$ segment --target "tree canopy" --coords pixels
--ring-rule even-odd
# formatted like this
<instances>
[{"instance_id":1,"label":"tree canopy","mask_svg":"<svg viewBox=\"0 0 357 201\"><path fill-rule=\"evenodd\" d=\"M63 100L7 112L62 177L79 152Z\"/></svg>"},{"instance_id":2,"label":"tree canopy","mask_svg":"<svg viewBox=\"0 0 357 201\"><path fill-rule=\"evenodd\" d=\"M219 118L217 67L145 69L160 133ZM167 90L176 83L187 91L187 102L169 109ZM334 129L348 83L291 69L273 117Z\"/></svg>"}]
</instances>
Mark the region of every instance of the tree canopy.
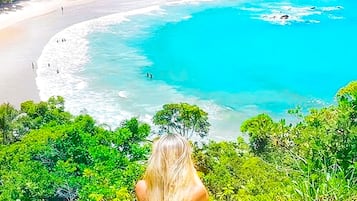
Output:
<instances>
[{"instance_id":1,"label":"tree canopy","mask_svg":"<svg viewBox=\"0 0 357 201\"><path fill-rule=\"evenodd\" d=\"M141 123L134 118L123 122L121 126L113 131L107 130L96 125L94 120L88 114L75 117L64 111L62 98L52 98L47 102L41 102L37 104L30 101L21 104L21 110L17 111L13 108L1 111L7 113L14 110L14 114L21 114L21 118L12 121L16 125L21 124L21 126L6 126L9 136L16 137L17 140L13 140L0 148L0 200L120 200L133 200L133 186L143 172L143 162L148 154L150 146L144 143L150 131L149 125ZM20 136L14 135L19 127L26 131ZM2 107L9 108L7 104Z\"/></svg>"},{"instance_id":2,"label":"tree canopy","mask_svg":"<svg viewBox=\"0 0 357 201\"><path fill-rule=\"evenodd\" d=\"M168 104L163 105L163 109L159 111L154 115L153 119L153 123L160 126L160 132L172 133L174 132L183 136L189 139L194 135L198 135L202 138L208 135L210 123L208 121L208 114L196 105L191 105L187 103L174 103Z\"/></svg>"},{"instance_id":3,"label":"tree canopy","mask_svg":"<svg viewBox=\"0 0 357 201\"><path fill-rule=\"evenodd\" d=\"M357 114L356 106L357 82L354 81L349 84L338 91L336 97L338 104L319 109L311 109L309 113L305 115L301 114L297 115L302 119L295 125L286 125L284 120L277 122L272 121L271 118L265 115L259 115L248 120L242 124L242 131L248 133L251 137L251 150L256 151L256 143L260 143L264 145L264 149L260 155L262 159L270 163L276 163L278 167L286 170L287 174L291 175L295 190L301 200L355 200L357 193L356 189L357 179L356 175L357 161Z\"/></svg>"},{"instance_id":4,"label":"tree canopy","mask_svg":"<svg viewBox=\"0 0 357 201\"><path fill-rule=\"evenodd\" d=\"M201 146L194 145L193 157L198 172L210 194L210 200L225 201L231 200L244 201L258 200L263 201L279 200L294 201L308 200L323 201L357 200L357 114L356 103L357 85L355 81L339 90L336 95L337 104L318 109L314 108L304 115L299 108L289 112L299 118L299 122L287 124L285 120L275 120L267 114L260 114L245 121L240 129L250 137L247 142L240 137L235 141L210 142ZM0 105L0 200L92 200L96 201L109 200L135 200L133 189L136 182L143 174L152 143L146 138L151 134L150 126L133 118L125 121L117 128L110 130L96 124L95 120L88 115L74 116L65 111L63 97L52 97L47 101L36 103L29 101L22 103L19 110L7 103ZM208 131L207 113L200 108L183 103L166 105L155 115L154 120L164 131L177 132L189 138L191 133L202 135Z\"/></svg>"}]
</instances>

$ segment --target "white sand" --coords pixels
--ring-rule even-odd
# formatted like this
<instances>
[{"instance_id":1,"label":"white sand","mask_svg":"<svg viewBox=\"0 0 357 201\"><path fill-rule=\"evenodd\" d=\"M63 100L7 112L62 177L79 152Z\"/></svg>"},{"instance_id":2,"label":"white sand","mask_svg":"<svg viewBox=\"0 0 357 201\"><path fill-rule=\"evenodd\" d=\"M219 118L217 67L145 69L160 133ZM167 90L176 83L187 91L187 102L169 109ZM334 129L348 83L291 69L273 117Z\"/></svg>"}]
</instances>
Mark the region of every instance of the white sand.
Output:
<instances>
[{"instance_id":1,"label":"white sand","mask_svg":"<svg viewBox=\"0 0 357 201\"><path fill-rule=\"evenodd\" d=\"M21 1L18 3L13 5L9 10L5 10L1 13L0 18L0 30L5 28L18 22L37 16L43 15L51 12L57 10L61 10L61 7L65 7L64 8L89 2L94 0L31 0L29 1Z\"/></svg>"},{"instance_id":2,"label":"white sand","mask_svg":"<svg viewBox=\"0 0 357 201\"><path fill-rule=\"evenodd\" d=\"M63 29L73 24L106 15L159 4L165 2L164 0L33 0L29 1L24 1L19 4L23 7L15 12L10 11L7 13L0 14L0 104L4 102L8 102L18 107L20 103L29 100L39 101L39 93L35 81L36 75L32 68L32 62L36 61L40 55L43 48L51 37ZM64 9L63 15L61 9L62 5Z\"/></svg>"}]
</instances>

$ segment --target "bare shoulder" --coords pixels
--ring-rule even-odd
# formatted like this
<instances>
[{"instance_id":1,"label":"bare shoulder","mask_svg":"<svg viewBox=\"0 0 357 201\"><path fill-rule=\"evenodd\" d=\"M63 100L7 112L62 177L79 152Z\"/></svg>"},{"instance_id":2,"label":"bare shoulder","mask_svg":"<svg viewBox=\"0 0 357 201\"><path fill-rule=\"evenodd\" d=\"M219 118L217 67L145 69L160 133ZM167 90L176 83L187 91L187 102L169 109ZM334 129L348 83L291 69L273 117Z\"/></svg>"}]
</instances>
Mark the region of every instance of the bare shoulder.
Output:
<instances>
[{"instance_id":1,"label":"bare shoulder","mask_svg":"<svg viewBox=\"0 0 357 201\"><path fill-rule=\"evenodd\" d=\"M200 179L199 181L195 183L197 184L195 186L192 190L192 201L208 201L209 199L208 193L205 187L201 181Z\"/></svg>"},{"instance_id":2,"label":"bare shoulder","mask_svg":"<svg viewBox=\"0 0 357 201\"><path fill-rule=\"evenodd\" d=\"M146 192L147 186L145 181L143 180L139 180L136 185L135 188L136 195L139 201L145 201L146 199Z\"/></svg>"}]
</instances>

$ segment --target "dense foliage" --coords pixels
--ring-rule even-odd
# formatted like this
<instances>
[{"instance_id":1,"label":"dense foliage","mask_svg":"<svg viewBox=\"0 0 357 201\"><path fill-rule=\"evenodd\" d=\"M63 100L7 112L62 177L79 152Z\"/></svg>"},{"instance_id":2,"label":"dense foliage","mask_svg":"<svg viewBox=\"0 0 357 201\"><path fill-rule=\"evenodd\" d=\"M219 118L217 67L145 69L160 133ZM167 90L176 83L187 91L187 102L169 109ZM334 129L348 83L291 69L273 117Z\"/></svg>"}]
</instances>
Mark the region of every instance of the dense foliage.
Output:
<instances>
[{"instance_id":1,"label":"dense foliage","mask_svg":"<svg viewBox=\"0 0 357 201\"><path fill-rule=\"evenodd\" d=\"M172 104L167 104L163 105L163 109L159 111L154 115L153 119L153 123L160 126L160 132L167 133L177 133L189 139L195 135L197 135L202 138L208 135L210 125L208 121L208 114L196 105L192 105L185 103L174 103Z\"/></svg>"},{"instance_id":2,"label":"dense foliage","mask_svg":"<svg viewBox=\"0 0 357 201\"><path fill-rule=\"evenodd\" d=\"M30 101L22 104L19 112L7 104L1 106L2 117L1 134L6 137L2 139L4 146L0 147L0 200L89 200L133 200L133 186L143 171L142 162L145 158L150 148L142 143L148 135L150 130L149 125L140 123L135 118L124 122L122 126L113 131L106 130L97 126L92 118L86 115L75 117L63 111L63 98L52 98L47 102L43 102L36 104Z\"/></svg>"},{"instance_id":3,"label":"dense foliage","mask_svg":"<svg viewBox=\"0 0 357 201\"><path fill-rule=\"evenodd\" d=\"M296 116L299 120L296 124L287 124L284 120L274 121L268 114L260 114L245 121L241 126L241 131L249 134L249 146L240 138L235 142L211 142L201 148L196 148L195 155L197 167L209 190L212 200L267 200L287 200L322 201L357 200L357 85L355 81L338 91L336 96L337 104L321 109L311 109L309 113L305 115L301 113L300 108L290 110L289 113Z\"/></svg>"},{"instance_id":4,"label":"dense foliage","mask_svg":"<svg viewBox=\"0 0 357 201\"><path fill-rule=\"evenodd\" d=\"M211 200L226 201L232 200L245 201L297 200L332 201L343 200L352 201L357 199L357 82L355 81L338 91L336 96L337 104L322 109L311 109L308 114L302 114L300 108L288 111L299 120L293 124L289 124L282 120L276 121L267 114L260 114L245 121L241 126L241 131L250 136L248 144L239 136L235 142L210 142L201 146L194 146L194 160L200 175L208 189ZM126 121L117 129L109 130L100 126L88 115L74 116L65 111L63 97L54 97L45 102L35 103L31 101L23 102L19 110L8 104L1 104L0 112L0 200L130 200L134 200L133 186L143 173L151 144L147 139L150 133L150 127L134 118ZM208 131L207 113L195 106L180 102L180 104L168 104L154 116L154 122L165 131L181 130L183 132L176 131L187 137L192 133L204 137ZM198 122L203 123L197 127Z\"/></svg>"},{"instance_id":5,"label":"dense foliage","mask_svg":"<svg viewBox=\"0 0 357 201\"><path fill-rule=\"evenodd\" d=\"M199 170L208 189L212 200L228 201L239 200L244 200L248 201L253 200L264 200L268 201L275 200L291 200L295 197L293 190L291 179L282 171L277 170L274 164L270 164L258 157L250 153L248 145L244 142L242 138L238 138L237 142L211 142L207 145L201 148L196 148L194 155L198 170Z\"/></svg>"},{"instance_id":6,"label":"dense foliage","mask_svg":"<svg viewBox=\"0 0 357 201\"><path fill-rule=\"evenodd\" d=\"M284 170L292 179L294 186L294 190L297 194L300 200L357 200L357 128L357 82L353 81L348 85L340 90L336 95L337 105L332 106L320 109L311 109L308 115L302 115L299 108L289 112L297 116L300 120L296 125L286 124L284 120L275 123L268 115L262 114L245 121L241 126L241 130L249 134L251 150L263 160L271 164L275 163L278 168Z\"/></svg>"}]
</instances>

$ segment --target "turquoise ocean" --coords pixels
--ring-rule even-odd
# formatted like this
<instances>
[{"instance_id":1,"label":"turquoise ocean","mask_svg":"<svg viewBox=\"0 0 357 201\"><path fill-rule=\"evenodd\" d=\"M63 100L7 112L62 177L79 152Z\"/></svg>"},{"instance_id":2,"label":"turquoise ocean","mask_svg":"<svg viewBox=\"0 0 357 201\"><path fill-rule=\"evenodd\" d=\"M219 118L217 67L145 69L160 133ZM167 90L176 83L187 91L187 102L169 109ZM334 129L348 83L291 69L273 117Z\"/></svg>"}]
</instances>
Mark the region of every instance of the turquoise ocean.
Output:
<instances>
[{"instance_id":1,"label":"turquoise ocean","mask_svg":"<svg viewBox=\"0 0 357 201\"><path fill-rule=\"evenodd\" d=\"M305 111L312 107L321 108L335 103L334 96L338 89L357 78L357 2L350 0L304 0L268 1L264 0L238 1L178 1L103 17L71 26L54 36L45 47L38 61L37 82L41 99L45 100L52 95L62 95L66 101L66 108L75 114L87 113L93 116L97 121L114 128L123 120L134 116L150 124L153 114L161 108L163 104L175 102L186 102L198 105L209 113L209 120L212 125L210 135L211 139L235 139L240 133L240 124L246 119L260 113L267 113L276 119L285 118L290 122L295 119L287 114L287 110L300 106ZM61 38L66 38L66 42L61 42Z\"/></svg>"}]
</instances>

